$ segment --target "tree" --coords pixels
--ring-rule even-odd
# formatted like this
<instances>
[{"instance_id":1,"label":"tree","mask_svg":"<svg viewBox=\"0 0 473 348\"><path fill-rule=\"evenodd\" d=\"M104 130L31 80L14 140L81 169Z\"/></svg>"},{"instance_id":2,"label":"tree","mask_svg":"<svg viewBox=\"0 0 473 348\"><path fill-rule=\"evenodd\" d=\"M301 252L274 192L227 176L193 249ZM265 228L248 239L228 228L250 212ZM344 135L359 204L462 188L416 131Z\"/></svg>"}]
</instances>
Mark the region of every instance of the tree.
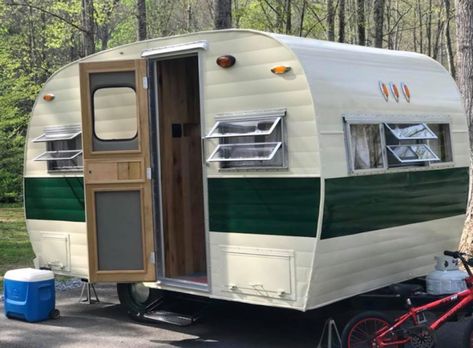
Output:
<instances>
[{"instance_id":1,"label":"tree","mask_svg":"<svg viewBox=\"0 0 473 348\"><path fill-rule=\"evenodd\" d=\"M339 18L338 16L339 22L339 31L338 42L342 42L341 43L345 42L345 0L339 0Z\"/></svg>"},{"instance_id":2,"label":"tree","mask_svg":"<svg viewBox=\"0 0 473 348\"><path fill-rule=\"evenodd\" d=\"M445 29L445 34L446 48L448 59L448 64L449 70L452 76L455 78L456 73L455 72L455 66L453 50L451 37L450 32L450 0L444 0L445 12L446 12Z\"/></svg>"},{"instance_id":3,"label":"tree","mask_svg":"<svg viewBox=\"0 0 473 348\"><path fill-rule=\"evenodd\" d=\"M365 1L363 0L357 0L357 28L358 44L363 46L366 45L366 29L365 24L366 26L365 15Z\"/></svg>"},{"instance_id":4,"label":"tree","mask_svg":"<svg viewBox=\"0 0 473 348\"><path fill-rule=\"evenodd\" d=\"M384 47L383 46L383 38L384 16L384 12L385 0L374 0L373 18L374 24L374 46L380 48Z\"/></svg>"},{"instance_id":5,"label":"tree","mask_svg":"<svg viewBox=\"0 0 473 348\"><path fill-rule=\"evenodd\" d=\"M473 1L469 0L455 0L456 8L457 56L457 81L463 100L468 122L470 141L470 160L473 161L473 74ZM473 232L473 169L470 165L470 174L469 197L465 226L460 244L460 249L470 253L472 252Z\"/></svg>"},{"instance_id":6,"label":"tree","mask_svg":"<svg viewBox=\"0 0 473 348\"><path fill-rule=\"evenodd\" d=\"M148 39L147 38L147 30L146 9L146 5L145 0L137 0L137 16L138 24L137 22L138 34L138 39L139 41Z\"/></svg>"},{"instance_id":7,"label":"tree","mask_svg":"<svg viewBox=\"0 0 473 348\"><path fill-rule=\"evenodd\" d=\"M214 0L214 29L224 29L232 27L232 0Z\"/></svg>"},{"instance_id":8,"label":"tree","mask_svg":"<svg viewBox=\"0 0 473 348\"><path fill-rule=\"evenodd\" d=\"M94 23L94 7L93 0L82 0L82 19L84 31L83 30L84 50L84 56L86 56L95 53L95 46Z\"/></svg>"},{"instance_id":9,"label":"tree","mask_svg":"<svg viewBox=\"0 0 473 348\"><path fill-rule=\"evenodd\" d=\"M330 42L335 40L335 10L333 0L327 0L327 28L327 38Z\"/></svg>"}]
</instances>

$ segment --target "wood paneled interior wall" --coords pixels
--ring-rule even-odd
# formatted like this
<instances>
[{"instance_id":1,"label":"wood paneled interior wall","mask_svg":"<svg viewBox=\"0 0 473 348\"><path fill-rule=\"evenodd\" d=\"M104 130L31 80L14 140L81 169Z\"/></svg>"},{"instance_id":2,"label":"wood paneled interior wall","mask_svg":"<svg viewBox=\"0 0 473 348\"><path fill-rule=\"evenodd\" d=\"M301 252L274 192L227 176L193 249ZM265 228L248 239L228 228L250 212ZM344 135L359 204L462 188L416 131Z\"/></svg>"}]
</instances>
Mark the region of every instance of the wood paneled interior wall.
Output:
<instances>
[{"instance_id":1,"label":"wood paneled interior wall","mask_svg":"<svg viewBox=\"0 0 473 348\"><path fill-rule=\"evenodd\" d=\"M200 115L198 61L196 56L157 61L159 125L162 187L165 264L165 277L180 277L206 273L205 233L204 220Z\"/></svg>"}]
</instances>

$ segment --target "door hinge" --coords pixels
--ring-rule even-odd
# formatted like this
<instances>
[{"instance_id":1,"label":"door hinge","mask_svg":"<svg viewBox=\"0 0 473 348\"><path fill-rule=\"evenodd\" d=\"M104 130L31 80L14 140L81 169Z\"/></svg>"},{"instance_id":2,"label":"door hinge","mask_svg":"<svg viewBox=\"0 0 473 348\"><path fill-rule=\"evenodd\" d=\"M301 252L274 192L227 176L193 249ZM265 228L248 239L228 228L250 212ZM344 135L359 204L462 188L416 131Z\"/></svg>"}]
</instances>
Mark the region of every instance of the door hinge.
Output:
<instances>
[{"instance_id":1,"label":"door hinge","mask_svg":"<svg viewBox=\"0 0 473 348\"><path fill-rule=\"evenodd\" d=\"M144 89L148 89L148 79L145 75L142 80L143 86Z\"/></svg>"},{"instance_id":2,"label":"door hinge","mask_svg":"<svg viewBox=\"0 0 473 348\"><path fill-rule=\"evenodd\" d=\"M147 180L152 180L152 168L148 167L147 169L146 167L146 174Z\"/></svg>"},{"instance_id":3,"label":"door hinge","mask_svg":"<svg viewBox=\"0 0 473 348\"><path fill-rule=\"evenodd\" d=\"M149 261L153 264L156 264L155 252L151 252L149 257Z\"/></svg>"}]
</instances>

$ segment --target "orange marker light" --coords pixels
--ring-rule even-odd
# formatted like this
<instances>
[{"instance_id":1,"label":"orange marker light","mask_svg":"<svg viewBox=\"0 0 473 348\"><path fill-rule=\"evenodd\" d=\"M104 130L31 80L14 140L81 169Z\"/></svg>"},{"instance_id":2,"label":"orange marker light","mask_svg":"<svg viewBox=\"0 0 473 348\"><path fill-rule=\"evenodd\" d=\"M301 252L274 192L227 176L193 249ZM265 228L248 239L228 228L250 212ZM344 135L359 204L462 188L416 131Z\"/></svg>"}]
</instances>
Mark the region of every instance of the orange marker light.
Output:
<instances>
[{"instance_id":1,"label":"orange marker light","mask_svg":"<svg viewBox=\"0 0 473 348\"><path fill-rule=\"evenodd\" d=\"M391 82L390 85L391 91L393 95L393 96L397 103L399 100L399 98L400 94L398 89L396 85L397 84L395 84Z\"/></svg>"},{"instance_id":2,"label":"orange marker light","mask_svg":"<svg viewBox=\"0 0 473 348\"><path fill-rule=\"evenodd\" d=\"M381 81L379 81L379 87L382 94L386 102L387 100L388 102L389 94L389 90L385 83L384 83Z\"/></svg>"},{"instance_id":3,"label":"orange marker light","mask_svg":"<svg viewBox=\"0 0 473 348\"><path fill-rule=\"evenodd\" d=\"M410 102L411 96L410 90L406 84L405 83L401 83L401 88L403 92L405 98L407 102Z\"/></svg>"},{"instance_id":4,"label":"orange marker light","mask_svg":"<svg viewBox=\"0 0 473 348\"><path fill-rule=\"evenodd\" d=\"M271 67L271 72L275 74L283 74L289 72L291 69L291 67L287 66L279 65L281 66L276 66L272 68Z\"/></svg>"},{"instance_id":5,"label":"orange marker light","mask_svg":"<svg viewBox=\"0 0 473 348\"><path fill-rule=\"evenodd\" d=\"M234 65L236 61L236 59L234 56L230 55L225 55L218 57L216 61L217 65L218 65L223 68L228 68Z\"/></svg>"},{"instance_id":6,"label":"orange marker light","mask_svg":"<svg viewBox=\"0 0 473 348\"><path fill-rule=\"evenodd\" d=\"M43 101L44 100L48 102L50 102L55 99L55 95L51 93L47 93L49 94L45 94L43 97Z\"/></svg>"}]
</instances>

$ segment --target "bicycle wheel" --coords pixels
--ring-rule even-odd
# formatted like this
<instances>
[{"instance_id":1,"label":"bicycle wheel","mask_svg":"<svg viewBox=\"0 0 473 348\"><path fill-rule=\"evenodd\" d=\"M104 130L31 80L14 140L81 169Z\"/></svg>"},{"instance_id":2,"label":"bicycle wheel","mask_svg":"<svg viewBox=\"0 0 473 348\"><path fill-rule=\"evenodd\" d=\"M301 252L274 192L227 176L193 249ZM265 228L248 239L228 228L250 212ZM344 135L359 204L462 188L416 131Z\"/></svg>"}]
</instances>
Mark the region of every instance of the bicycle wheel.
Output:
<instances>
[{"instance_id":1,"label":"bicycle wheel","mask_svg":"<svg viewBox=\"0 0 473 348\"><path fill-rule=\"evenodd\" d=\"M473 320L470 320L466 327L464 332L463 345L464 348L473 348Z\"/></svg>"},{"instance_id":2,"label":"bicycle wheel","mask_svg":"<svg viewBox=\"0 0 473 348\"><path fill-rule=\"evenodd\" d=\"M352 318L344 328L342 335L342 348L369 348L378 347L372 342L377 333L384 328L388 328L392 323L391 319L383 313L374 311L367 311L359 314ZM392 348L400 348L397 345Z\"/></svg>"}]
</instances>

